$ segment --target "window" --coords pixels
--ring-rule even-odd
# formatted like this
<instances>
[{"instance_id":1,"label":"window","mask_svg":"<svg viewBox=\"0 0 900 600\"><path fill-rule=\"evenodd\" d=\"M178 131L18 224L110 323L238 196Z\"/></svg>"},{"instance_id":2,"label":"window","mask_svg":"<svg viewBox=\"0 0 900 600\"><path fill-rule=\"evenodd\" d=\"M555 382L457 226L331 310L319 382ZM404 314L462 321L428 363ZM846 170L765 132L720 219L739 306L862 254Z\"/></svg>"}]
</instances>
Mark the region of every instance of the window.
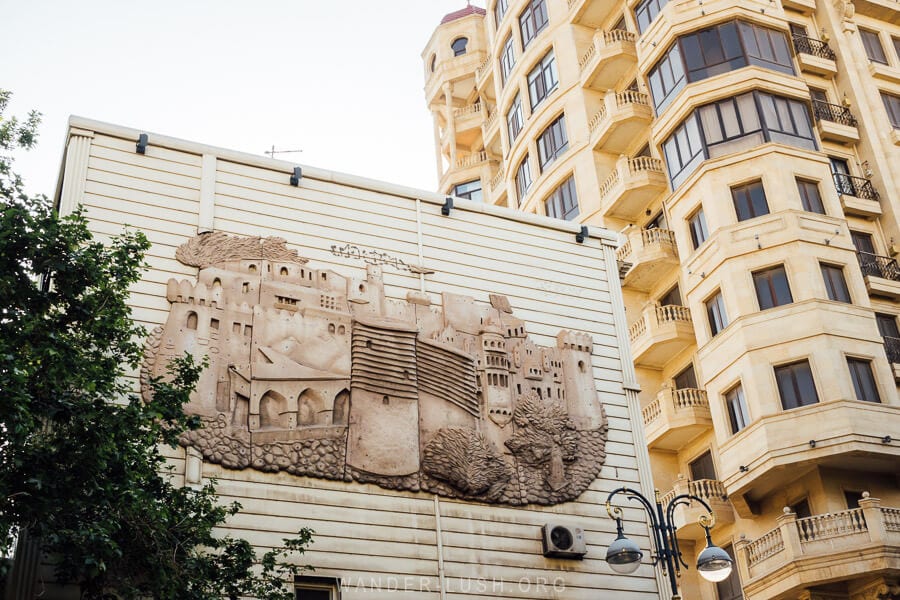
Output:
<instances>
[{"instance_id":1,"label":"window","mask_svg":"<svg viewBox=\"0 0 900 600\"><path fill-rule=\"evenodd\" d=\"M454 196L475 201L483 201L481 179L477 179L472 181L458 184L454 187Z\"/></svg>"},{"instance_id":2,"label":"window","mask_svg":"<svg viewBox=\"0 0 900 600\"><path fill-rule=\"evenodd\" d=\"M830 300L848 303L851 302L849 291L846 283L842 266L822 264L820 266L824 281L828 297Z\"/></svg>"},{"instance_id":3,"label":"window","mask_svg":"<svg viewBox=\"0 0 900 600\"><path fill-rule=\"evenodd\" d=\"M564 115L562 115L545 128L545 129L539 136L537 140L537 144L539 155L539 162L542 171L567 149L568 145L568 141L566 132Z\"/></svg>"},{"instance_id":4,"label":"window","mask_svg":"<svg viewBox=\"0 0 900 600\"><path fill-rule=\"evenodd\" d=\"M792 296L785 270L783 266L779 266L760 271L754 272L752 276L760 310L764 310L782 305L789 304L793 302Z\"/></svg>"},{"instance_id":5,"label":"window","mask_svg":"<svg viewBox=\"0 0 900 600\"><path fill-rule=\"evenodd\" d=\"M515 57L513 45L513 39L511 35L508 35L504 43L501 56L499 60L502 79L502 83L505 83L515 63Z\"/></svg>"},{"instance_id":6,"label":"window","mask_svg":"<svg viewBox=\"0 0 900 600\"><path fill-rule=\"evenodd\" d=\"M890 122L893 128L900 129L900 97L885 92L881 92L881 97Z\"/></svg>"},{"instance_id":7,"label":"window","mask_svg":"<svg viewBox=\"0 0 900 600\"><path fill-rule=\"evenodd\" d=\"M545 209L547 216L567 220L572 220L579 214L579 210L575 185L574 178L571 176L565 181L550 194L545 201Z\"/></svg>"},{"instance_id":8,"label":"window","mask_svg":"<svg viewBox=\"0 0 900 600\"><path fill-rule=\"evenodd\" d=\"M875 377L872 373L872 362L859 358L847 358L847 366L850 370L850 378L853 382L853 390L856 394L856 399L868 402L881 402L881 398L878 394L878 388L875 384Z\"/></svg>"},{"instance_id":9,"label":"window","mask_svg":"<svg viewBox=\"0 0 900 600\"><path fill-rule=\"evenodd\" d=\"M898 328L897 321L895 315L890 314L876 313L876 318L879 334L883 337L895 338L900 339L900 328Z\"/></svg>"},{"instance_id":10,"label":"window","mask_svg":"<svg viewBox=\"0 0 900 600\"><path fill-rule=\"evenodd\" d=\"M804 102L758 91L743 94L699 107L663 142L663 151L673 188L677 188L696 168L706 158L711 158L746 150L765 142L775 142L812 150L817 149L808 108Z\"/></svg>"},{"instance_id":11,"label":"window","mask_svg":"<svg viewBox=\"0 0 900 600\"><path fill-rule=\"evenodd\" d=\"M742 600L744 597L740 578L739 569L733 568L728 577L723 581L715 583L716 587L717 600ZM733 565L737 565L735 554L732 545L730 544L721 547L731 559Z\"/></svg>"},{"instance_id":12,"label":"window","mask_svg":"<svg viewBox=\"0 0 900 600\"><path fill-rule=\"evenodd\" d=\"M668 0L643 0L636 6L635 13L639 32L643 33L655 19L662 9L668 2Z\"/></svg>"},{"instance_id":13,"label":"window","mask_svg":"<svg viewBox=\"0 0 900 600\"><path fill-rule=\"evenodd\" d=\"M897 56L898 60L900 60L900 37L893 37L892 40L896 56Z\"/></svg>"},{"instance_id":14,"label":"window","mask_svg":"<svg viewBox=\"0 0 900 600\"><path fill-rule=\"evenodd\" d=\"M515 178L517 194L520 204L532 183L532 178L529 161L529 157L527 154L518 166Z\"/></svg>"},{"instance_id":15,"label":"window","mask_svg":"<svg viewBox=\"0 0 900 600\"><path fill-rule=\"evenodd\" d=\"M742 387L739 383L725 394L725 400L732 434L736 434L748 425L750 420L743 392Z\"/></svg>"},{"instance_id":16,"label":"window","mask_svg":"<svg viewBox=\"0 0 900 600\"><path fill-rule=\"evenodd\" d=\"M782 406L786 410L813 404L819 402L808 359L776 367L774 370Z\"/></svg>"},{"instance_id":17,"label":"window","mask_svg":"<svg viewBox=\"0 0 900 600\"><path fill-rule=\"evenodd\" d=\"M526 48L531 41L544 29L546 28L549 22L547 12L545 0L531 0L529 4L519 17L519 22L523 48Z\"/></svg>"},{"instance_id":18,"label":"window","mask_svg":"<svg viewBox=\"0 0 900 600\"><path fill-rule=\"evenodd\" d=\"M857 400L879 403L881 402L875 381L871 366L871 361L857 358L848 358L847 363L854 389L855 395Z\"/></svg>"},{"instance_id":19,"label":"window","mask_svg":"<svg viewBox=\"0 0 900 600\"><path fill-rule=\"evenodd\" d=\"M705 242L708 237L707 227L703 210L701 206L688 220L692 241L694 249L696 249Z\"/></svg>"},{"instance_id":20,"label":"window","mask_svg":"<svg viewBox=\"0 0 900 600\"><path fill-rule=\"evenodd\" d=\"M710 451L707 451L689 463L689 468L691 476L691 480L695 481L702 480L718 480L714 466L714 462Z\"/></svg>"},{"instance_id":21,"label":"window","mask_svg":"<svg viewBox=\"0 0 900 600\"><path fill-rule=\"evenodd\" d=\"M678 43L675 43L672 47L649 72L648 77L651 94L656 112L662 110L686 84L686 77Z\"/></svg>"},{"instance_id":22,"label":"window","mask_svg":"<svg viewBox=\"0 0 900 600\"><path fill-rule=\"evenodd\" d=\"M517 94L507 115L507 123L510 145L515 140L522 128L524 123L523 112L520 96Z\"/></svg>"},{"instance_id":23,"label":"window","mask_svg":"<svg viewBox=\"0 0 900 600\"><path fill-rule=\"evenodd\" d=\"M790 506L791 512L795 513L798 519L808 518L812 515L809 503L807 497Z\"/></svg>"},{"instance_id":24,"label":"window","mask_svg":"<svg viewBox=\"0 0 900 600\"><path fill-rule=\"evenodd\" d=\"M705 303L708 321L712 336L716 335L728 325L728 319L725 309L724 300L720 291L718 291L709 299Z\"/></svg>"},{"instance_id":25,"label":"window","mask_svg":"<svg viewBox=\"0 0 900 600\"><path fill-rule=\"evenodd\" d=\"M732 188L732 196L738 221L742 221L756 217L769 214L765 193L761 180L747 184Z\"/></svg>"},{"instance_id":26,"label":"window","mask_svg":"<svg viewBox=\"0 0 900 600\"><path fill-rule=\"evenodd\" d=\"M856 509L860 508L860 502L864 497L863 492L854 490L845 490L844 494L846 505L848 509Z\"/></svg>"},{"instance_id":27,"label":"window","mask_svg":"<svg viewBox=\"0 0 900 600\"><path fill-rule=\"evenodd\" d=\"M691 364L673 378L675 389L698 389L698 385L695 372L692 364Z\"/></svg>"},{"instance_id":28,"label":"window","mask_svg":"<svg viewBox=\"0 0 900 600\"><path fill-rule=\"evenodd\" d=\"M553 52L549 51L531 71L528 75L528 87L532 110L549 95L552 91L556 89L558 82Z\"/></svg>"},{"instance_id":29,"label":"window","mask_svg":"<svg viewBox=\"0 0 900 600\"><path fill-rule=\"evenodd\" d=\"M452 42L451 47L455 56L459 56L465 54L468 41L468 39L464 37L460 37Z\"/></svg>"},{"instance_id":30,"label":"window","mask_svg":"<svg viewBox=\"0 0 900 600\"><path fill-rule=\"evenodd\" d=\"M662 306L683 306L679 288L676 285L658 299L658 303Z\"/></svg>"},{"instance_id":31,"label":"window","mask_svg":"<svg viewBox=\"0 0 900 600\"><path fill-rule=\"evenodd\" d=\"M337 594L338 582L334 579L323 577L299 577L295 586L296 600L337 600Z\"/></svg>"},{"instance_id":32,"label":"window","mask_svg":"<svg viewBox=\"0 0 900 600\"><path fill-rule=\"evenodd\" d=\"M866 54L870 61L884 64L888 64L885 53L877 32L859 28L859 32L865 49Z\"/></svg>"},{"instance_id":33,"label":"window","mask_svg":"<svg viewBox=\"0 0 900 600\"><path fill-rule=\"evenodd\" d=\"M817 182L797 178L796 180L801 200L802 207L806 211L821 214L826 214L819 191Z\"/></svg>"},{"instance_id":34,"label":"window","mask_svg":"<svg viewBox=\"0 0 900 600\"><path fill-rule=\"evenodd\" d=\"M507 11L508 7L508 0L497 0L494 7L495 24L495 28L499 28L501 22Z\"/></svg>"},{"instance_id":35,"label":"window","mask_svg":"<svg viewBox=\"0 0 900 600\"><path fill-rule=\"evenodd\" d=\"M687 78L690 83L731 71L749 65L755 65L792 75L794 71L787 37L783 32L743 21L732 21L680 37L678 41L687 71Z\"/></svg>"}]
</instances>

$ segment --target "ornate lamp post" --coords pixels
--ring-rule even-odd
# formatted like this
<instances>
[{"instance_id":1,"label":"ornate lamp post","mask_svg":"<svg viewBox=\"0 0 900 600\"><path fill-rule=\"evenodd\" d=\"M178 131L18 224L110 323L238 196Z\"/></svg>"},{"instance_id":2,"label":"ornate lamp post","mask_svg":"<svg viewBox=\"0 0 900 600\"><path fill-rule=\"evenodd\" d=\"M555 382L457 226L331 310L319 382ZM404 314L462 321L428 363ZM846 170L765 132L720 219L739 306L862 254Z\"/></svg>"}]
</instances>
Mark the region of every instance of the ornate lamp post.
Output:
<instances>
[{"instance_id":1,"label":"ornate lamp post","mask_svg":"<svg viewBox=\"0 0 900 600\"><path fill-rule=\"evenodd\" d=\"M714 524L714 515L710 506L702 499L690 494L677 495L663 508L657 489L655 507L638 491L626 487L622 487L610 492L606 502L607 513L616 520L617 538L608 548L606 559L612 569L617 573L628 574L634 572L639 566L644 553L637 544L624 536L622 521L622 509L611 504L614 495L624 494L627 499L639 501L649 516L653 543L656 553L653 559L653 565L661 565L662 573L668 576L672 591L672 600L681 600L677 585L677 578L680 574L681 567L688 568L682 557L676 536L676 527L674 523L674 509L680 505L688 505L690 501L698 501L707 511L708 515L702 515L697 522L705 529L707 546L700 554L697 561L697 568L701 576L712 582L720 582L729 577L734 563L726 551L712 544L709 531Z\"/></svg>"}]
</instances>

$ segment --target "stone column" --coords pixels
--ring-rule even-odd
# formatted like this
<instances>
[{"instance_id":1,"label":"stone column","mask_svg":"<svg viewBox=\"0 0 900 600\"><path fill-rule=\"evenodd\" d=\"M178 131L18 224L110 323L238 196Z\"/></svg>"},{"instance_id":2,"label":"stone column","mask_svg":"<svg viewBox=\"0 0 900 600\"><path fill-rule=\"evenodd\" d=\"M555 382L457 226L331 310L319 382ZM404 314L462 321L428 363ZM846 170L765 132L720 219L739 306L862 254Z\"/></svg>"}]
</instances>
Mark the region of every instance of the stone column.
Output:
<instances>
[{"instance_id":1,"label":"stone column","mask_svg":"<svg viewBox=\"0 0 900 600\"><path fill-rule=\"evenodd\" d=\"M870 497L869 492L864 492L859 504L863 514L870 541L876 544L881 544L885 543L886 533L884 526L884 520L882 515L880 499Z\"/></svg>"},{"instance_id":2,"label":"stone column","mask_svg":"<svg viewBox=\"0 0 900 600\"><path fill-rule=\"evenodd\" d=\"M449 141L450 155L450 160L449 171L455 169L457 157L457 149L454 110L452 92L452 85L449 81L443 84L443 91L445 98L445 103L447 114L447 136Z\"/></svg>"},{"instance_id":3,"label":"stone column","mask_svg":"<svg viewBox=\"0 0 900 600\"><path fill-rule=\"evenodd\" d=\"M786 563L802 555L802 551L800 537L796 526L797 518L796 514L792 512L789 507L784 507L783 514L778 517L776 521L781 533L784 546L785 558Z\"/></svg>"}]
</instances>

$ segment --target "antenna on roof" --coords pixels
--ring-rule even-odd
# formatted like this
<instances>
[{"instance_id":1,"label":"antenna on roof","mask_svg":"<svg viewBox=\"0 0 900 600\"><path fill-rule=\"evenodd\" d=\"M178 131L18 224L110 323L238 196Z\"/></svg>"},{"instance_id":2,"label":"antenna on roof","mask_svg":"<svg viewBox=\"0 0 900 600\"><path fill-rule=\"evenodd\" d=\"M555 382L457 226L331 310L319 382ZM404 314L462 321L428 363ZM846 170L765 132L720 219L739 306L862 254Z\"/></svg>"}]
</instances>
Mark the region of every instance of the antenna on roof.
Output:
<instances>
[{"instance_id":1,"label":"antenna on roof","mask_svg":"<svg viewBox=\"0 0 900 600\"><path fill-rule=\"evenodd\" d=\"M268 155L273 158L275 157L275 154L288 153L302 153L304 150L276 150L274 145L272 145L270 150L265 151L264 154Z\"/></svg>"}]
</instances>

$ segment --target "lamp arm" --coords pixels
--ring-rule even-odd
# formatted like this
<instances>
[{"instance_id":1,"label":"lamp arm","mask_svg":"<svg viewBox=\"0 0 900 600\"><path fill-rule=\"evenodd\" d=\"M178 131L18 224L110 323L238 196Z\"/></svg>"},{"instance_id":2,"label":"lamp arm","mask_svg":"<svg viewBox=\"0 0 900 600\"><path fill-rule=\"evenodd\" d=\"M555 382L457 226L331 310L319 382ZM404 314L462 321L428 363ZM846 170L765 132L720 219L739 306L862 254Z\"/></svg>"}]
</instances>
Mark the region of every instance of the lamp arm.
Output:
<instances>
[{"instance_id":1,"label":"lamp arm","mask_svg":"<svg viewBox=\"0 0 900 600\"><path fill-rule=\"evenodd\" d=\"M681 494L674 497L668 504L666 508L666 523L671 529L671 539L674 552L677 559L685 569L689 568L683 559L676 534L674 523L674 511L677 506L683 505L687 506L692 501L696 501L702 505L706 510L708 514L702 515L698 518L698 523L705 529L708 538L710 528L712 528L715 522L715 516L713 511L709 504L701 498L691 494Z\"/></svg>"},{"instance_id":2,"label":"lamp arm","mask_svg":"<svg viewBox=\"0 0 900 600\"><path fill-rule=\"evenodd\" d=\"M613 497L620 493L625 494L628 500L637 500L643 507L650 518L653 545L655 546L655 555L653 563L655 565L664 551L665 545L661 537L662 533L653 507L647 499L639 492L633 489L626 487L621 487L612 491L608 496L606 502L606 508L610 517L617 520L621 520L623 513L621 508L617 506L612 506L611 502Z\"/></svg>"}]
</instances>

